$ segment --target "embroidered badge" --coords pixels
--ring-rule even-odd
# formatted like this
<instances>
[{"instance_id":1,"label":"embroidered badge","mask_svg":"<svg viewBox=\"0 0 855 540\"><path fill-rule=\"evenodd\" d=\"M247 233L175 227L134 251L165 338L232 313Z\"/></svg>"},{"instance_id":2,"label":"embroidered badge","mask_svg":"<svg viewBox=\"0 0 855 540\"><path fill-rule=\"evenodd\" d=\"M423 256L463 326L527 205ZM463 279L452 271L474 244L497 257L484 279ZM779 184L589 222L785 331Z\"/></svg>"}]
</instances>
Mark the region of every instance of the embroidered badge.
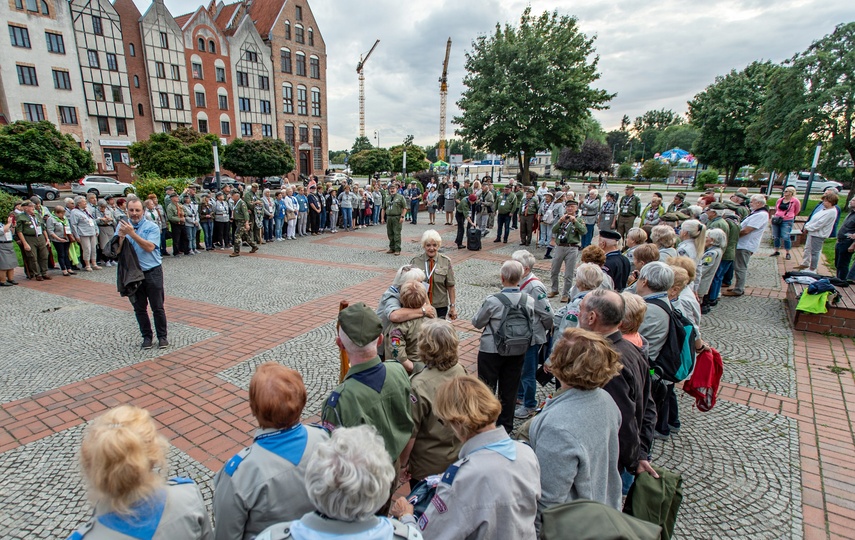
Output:
<instances>
[{"instance_id":1,"label":"embroidered badge","mask_svg":"<svg viewBox=\"0 0 855 540\"><path fill-rule=\"evenodd\" d=\"M427 514L421 514L423 515L419 518L418 525L421 531L425 530L428 524L428 519L426 515Z\"/></svg>"},{"instance_id":2,"label":"embroidered badge","mask_svg":"<svg viewBox=\"0 0 855 540\"><path fill-rule=\"evenodd\" d=\"M411 393L410 395L410 399L413 404L417 403L418 401L417 396Z\"/></svg>"},{"instance_id":3,"label":"embroidered badge","mask_svg":"<svg viewBox=\"0 0 855 540\"><path fill-rule=\"evenodd\" d=\"M431 501L433 505L440 514L444 513L448 510L447 506L441 498L436 494Z\"/></svg>"}]
</instances>

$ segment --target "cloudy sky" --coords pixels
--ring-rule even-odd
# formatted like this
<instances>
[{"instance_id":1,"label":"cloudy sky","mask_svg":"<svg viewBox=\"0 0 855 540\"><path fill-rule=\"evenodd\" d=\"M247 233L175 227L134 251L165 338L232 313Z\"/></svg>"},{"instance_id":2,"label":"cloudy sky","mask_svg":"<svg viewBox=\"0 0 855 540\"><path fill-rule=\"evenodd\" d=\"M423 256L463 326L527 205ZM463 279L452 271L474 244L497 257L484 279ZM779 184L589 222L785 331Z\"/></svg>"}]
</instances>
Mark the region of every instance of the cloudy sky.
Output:
<instances>
[{"instance_id":1,"label":"cloudy sky","mask_svg":"<svg viewBox=\"0 0 855 540\"><path fill-rule=\"evenodd\" d=\"M594 113L606 130L617 127L624 113L634 118L647 110L665 108L686 113L686 101L705 88L715 77L756 60L783 61L833 30L838 23L855 21L855 4L850 0L726 0L642 2L638 0L539 1L501 0L308 0L327 45L330 148L348 149L358 133L358 80L355 70L360 54L368 51L376 39L382 40L365 66L366 135L373 140L377 130L381 147L400 143L407 134L414 134L416 144L430 145L439 139L439 79L447 38L453 39L449 65L448 136L453 137L452 117L460 112L455 104L463 88L465 54L476 36L494 31L496 23L517 22L526 5L531 5L535 15L551 9L577 17L582 32L596 36L595 46L600 58L598 87L617 94L607 110ZM174 16L194 10L200 0L165 0ZM135 0L143 11L149 1Z\"/></svg>"}]
</instances>

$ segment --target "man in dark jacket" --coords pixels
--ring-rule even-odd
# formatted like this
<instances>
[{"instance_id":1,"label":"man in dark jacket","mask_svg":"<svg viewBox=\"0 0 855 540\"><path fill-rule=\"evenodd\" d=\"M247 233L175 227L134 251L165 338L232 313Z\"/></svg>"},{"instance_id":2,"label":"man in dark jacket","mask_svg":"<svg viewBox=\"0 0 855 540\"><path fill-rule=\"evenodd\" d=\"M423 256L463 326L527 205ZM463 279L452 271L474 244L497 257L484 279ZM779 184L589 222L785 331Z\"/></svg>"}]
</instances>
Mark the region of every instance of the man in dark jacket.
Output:
<instances>
[{"instance_id":1,"label":"man in dark jacket","mask_svg":"<svg viewBox=\"0 0 855 540\"><path fill-rule=\"evenodd\" d=\"M600 231L599 247L606 253L606 260L605 267L608 271L611 278L613 279L615 290L619 292L623 290L627 285L628 277L632 270L632 265L628 259L621 252L618 246L621 239L621 235L613 231Z\"/></svg>"}]
</instances>

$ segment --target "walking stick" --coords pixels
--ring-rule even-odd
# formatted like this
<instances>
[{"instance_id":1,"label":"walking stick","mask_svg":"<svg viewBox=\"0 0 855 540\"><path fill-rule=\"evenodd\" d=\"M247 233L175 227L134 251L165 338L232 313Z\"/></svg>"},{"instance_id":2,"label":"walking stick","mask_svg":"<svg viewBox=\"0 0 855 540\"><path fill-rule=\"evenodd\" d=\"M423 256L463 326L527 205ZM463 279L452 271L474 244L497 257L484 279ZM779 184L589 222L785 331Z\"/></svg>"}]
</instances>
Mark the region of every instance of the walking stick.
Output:
<instances>
[{"instance_id":1,"label":"walking stick","mask_svg":"<svg viewBox=\"0 0 855 540\"><path fill-rule=\"evenodd\" d=\"M348 357L347 353L344 349L340 349L340 373L339 382L341 383L344 379L350 366ZM345 300L340 301L339 311L341 311L348 307L349 303ZM337 320L336 327L336 335L338 335L338 331L340 327L340 324Z\"/></svg>"}]
</instances>

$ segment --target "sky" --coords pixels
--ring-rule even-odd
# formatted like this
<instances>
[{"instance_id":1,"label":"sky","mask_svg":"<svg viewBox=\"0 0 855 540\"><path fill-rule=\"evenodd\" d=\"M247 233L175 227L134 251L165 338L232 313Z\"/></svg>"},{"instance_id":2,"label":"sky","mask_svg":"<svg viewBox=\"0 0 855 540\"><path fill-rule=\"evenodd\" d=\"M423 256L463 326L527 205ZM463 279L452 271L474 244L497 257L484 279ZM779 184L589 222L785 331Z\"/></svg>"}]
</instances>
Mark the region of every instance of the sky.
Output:
<instances>
[{"instance_id":1,"label":"sky","mask_svg":"<svg viewBox=\"0 0 855 540\"><path fill-rule=\"evenodd\" d=\"M576 17L581 31L594 38L601 77L593 86L617 94L607 110L593 112L606 131L617 128L624 113L633 119L648 110L666 108L681 114L687 113L687 101L730 70L741 69L754 60L781 62L806 49L812 42L832 32L837 24L855 21L855 4L850 0L711 0L642 2L638 0L537 1L498 0L300 0L309 3L327 47L327 94L329 141L331 150L349 149L359 131L357 66L361 54L366 54L377 38L381 41L365 65L365 130L372 143L387 147L401 143L407 134L413 134L417 145L435 144L439 137L440 94L439 83L447 38L452 39L448 76L447 138L454 138L452 118L460 113L456 103L463 89L465 55L479 35L494 33L496 24L517 23L525 7L530 4L534 15L553 10ZM174 17L197 9L200 0L165 0ZM149 0L134 0L143 12Z\"/></svg>"}]
</instances>

